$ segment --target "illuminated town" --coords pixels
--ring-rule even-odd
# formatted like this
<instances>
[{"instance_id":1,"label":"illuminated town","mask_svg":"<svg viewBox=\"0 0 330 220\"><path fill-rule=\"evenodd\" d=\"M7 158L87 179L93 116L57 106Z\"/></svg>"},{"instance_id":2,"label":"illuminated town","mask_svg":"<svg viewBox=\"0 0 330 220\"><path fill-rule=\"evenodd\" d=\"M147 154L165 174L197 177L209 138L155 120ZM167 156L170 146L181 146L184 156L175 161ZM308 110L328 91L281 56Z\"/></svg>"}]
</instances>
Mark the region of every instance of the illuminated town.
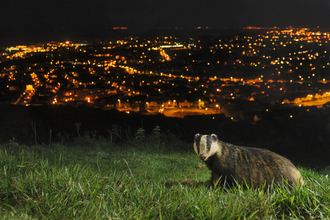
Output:
<instances>
[{"instance_id":1,"label":"illuminated town","mask_svg":"<svg viewBox=\"0 0 330 220\"><path fill-rule=\"evenodd\" d=\"M245 30L258 30L258 32L248 32L244 34L213 37L177 37L173 36L159 37L128 37L94 42L52 42L35 45L20 45L0 48L0 102L17 105L54 105L89 106L104 109L116 109L127 113L138 112L145 114L162 114L173 117L183 117L189 115L215 115L224 113L227 117L242 118L244 113L296 107L316 106L318 108L326 108L330 99L330 58L328 48L330 44L330 33L316 29L300 28L270 28L246 27Z\"/></svg>"}]
</instances>

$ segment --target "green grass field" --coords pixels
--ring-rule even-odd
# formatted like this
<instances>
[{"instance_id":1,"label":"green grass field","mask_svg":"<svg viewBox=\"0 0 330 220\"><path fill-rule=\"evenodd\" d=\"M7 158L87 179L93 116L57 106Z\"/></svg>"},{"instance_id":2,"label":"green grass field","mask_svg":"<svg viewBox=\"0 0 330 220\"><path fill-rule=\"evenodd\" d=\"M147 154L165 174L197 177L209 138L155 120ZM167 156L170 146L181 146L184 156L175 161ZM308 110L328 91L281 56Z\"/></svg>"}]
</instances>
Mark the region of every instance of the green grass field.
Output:
<instances>
[{"instance_id":1,"label":"green grass field","mask_svg":"<svg viewBox=\"0 0 330 220\"><path fill-rule=\"evenodd\" d=\"M158 137L124 142L115 145L108 140L80 140L47 146L26 146L11 142L0 146L0 216L4 219L326 219L330 214L330 168L317 171L299 167L306 184L304 188L290 191L283 187L276 188L267 193L262 190L244 189L237 187L229 189L221 187L214 189L209 188L210 172L205 165L200 162L189 144L172 138L162 139Z\"/></svg>"}]
</instances>

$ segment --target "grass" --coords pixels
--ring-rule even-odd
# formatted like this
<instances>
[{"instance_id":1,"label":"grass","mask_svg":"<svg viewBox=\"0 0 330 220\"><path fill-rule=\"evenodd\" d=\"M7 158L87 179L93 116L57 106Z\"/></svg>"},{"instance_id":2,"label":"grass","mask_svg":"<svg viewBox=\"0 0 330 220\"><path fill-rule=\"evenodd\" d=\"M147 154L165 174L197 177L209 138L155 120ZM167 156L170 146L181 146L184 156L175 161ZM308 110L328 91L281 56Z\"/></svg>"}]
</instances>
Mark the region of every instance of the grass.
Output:
<instances>
[{"instance_id":1,"label":"grass","mask_svg":"<svg viewBox=\"0 0 330 220\"><path fill-rule=\"evenodd\" d=\"M106 140L75 141L63 144L53 144L49 146L25 146L12 142L0 146L0 214L3 219L326 219L330 214L330 181L328 176L330 169L324 169L320 172L304 168L299 168L304 178L306 184L303 189L288 190L284 187L279 187L267 193L263 190L243 189L241 187L209 189L210 171L200 162L189 144L175 140L155 138L141 140L129 141L118 144L113 144Z\"/></svg>"}]
</instances>

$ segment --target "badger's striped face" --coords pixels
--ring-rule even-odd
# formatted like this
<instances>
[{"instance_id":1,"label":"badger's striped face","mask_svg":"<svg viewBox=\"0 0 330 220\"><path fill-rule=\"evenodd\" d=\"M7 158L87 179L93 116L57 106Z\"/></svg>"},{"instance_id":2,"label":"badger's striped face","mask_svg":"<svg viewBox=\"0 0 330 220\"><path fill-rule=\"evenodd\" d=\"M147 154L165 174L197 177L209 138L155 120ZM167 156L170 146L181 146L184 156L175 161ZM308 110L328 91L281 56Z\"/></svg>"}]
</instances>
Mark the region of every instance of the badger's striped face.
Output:
<instances>
[{"instance_id":1,"label":"badger's striped face","mask_svg":"<svg viewBox=\"0 0 330 220\"><path fill-rule=\"evenodd\" d=\"M204 135L196 134L194 138L194 150L200 159L205 161L211 156L218 152L219 153L221 153L220 148L217 137L215 134L208 135Z\"/></svg>"}]
</instances>

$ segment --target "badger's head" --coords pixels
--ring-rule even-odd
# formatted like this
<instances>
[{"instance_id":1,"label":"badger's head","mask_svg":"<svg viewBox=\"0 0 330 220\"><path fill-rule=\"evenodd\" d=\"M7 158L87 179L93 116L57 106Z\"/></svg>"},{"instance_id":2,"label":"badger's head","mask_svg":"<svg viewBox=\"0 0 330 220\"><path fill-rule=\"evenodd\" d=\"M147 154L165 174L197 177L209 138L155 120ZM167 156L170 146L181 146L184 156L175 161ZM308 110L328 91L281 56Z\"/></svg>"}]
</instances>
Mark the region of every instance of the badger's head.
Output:
<instances>
[{"instance_id":1,"label":"badger's head","mask_svg":"<svg viewBox=\"0 0 330 220\"><path fill-rule=\"evenodd\" d=\"M216 153L221 153L221 149L218 140L217 135L213 134L209 135L204 135L196 134L194 138L194 149L200 160L207 161L209 157L213 156Z\"/></svg>"}]
</instances>

